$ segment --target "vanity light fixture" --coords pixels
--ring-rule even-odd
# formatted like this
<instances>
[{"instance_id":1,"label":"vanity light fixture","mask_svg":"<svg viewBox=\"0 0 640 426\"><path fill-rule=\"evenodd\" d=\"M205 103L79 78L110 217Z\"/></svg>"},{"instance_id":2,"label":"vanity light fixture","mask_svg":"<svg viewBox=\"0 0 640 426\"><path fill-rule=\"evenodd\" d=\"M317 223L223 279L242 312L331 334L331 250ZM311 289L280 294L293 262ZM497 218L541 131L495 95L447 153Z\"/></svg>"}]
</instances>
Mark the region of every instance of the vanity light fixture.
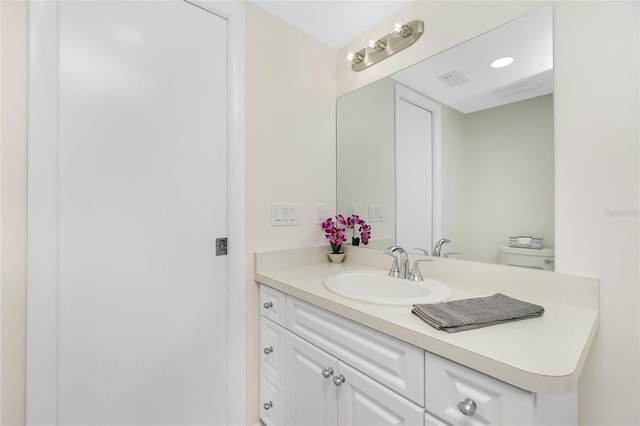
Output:
<instances>
[{"instance_id":1,"label":"vanity light fixture","mask_svg":"<svg viewBox=\"0 0 640 426\"><path fill-rule=\"evenodd\" d=\"M376 40L371 40L367 46L355 53L349 53L347 58L351 63L352 71L361 71L385 59L415 43L424 32L424 26L423 21L414 20L405 24L396 24L393 31Z\"/></svg>"},{"instance_id":2,"label":"vanity light fixture","mask_svg":"<svg viewBox=\"0 0 640 426\"><path fill-rule=\"evenodd\" d=\"M491 62L491 67L496 69L505 67L510 65L514 62L514 58L510 57L501 57Z\"/></svg>"}]
</instances>

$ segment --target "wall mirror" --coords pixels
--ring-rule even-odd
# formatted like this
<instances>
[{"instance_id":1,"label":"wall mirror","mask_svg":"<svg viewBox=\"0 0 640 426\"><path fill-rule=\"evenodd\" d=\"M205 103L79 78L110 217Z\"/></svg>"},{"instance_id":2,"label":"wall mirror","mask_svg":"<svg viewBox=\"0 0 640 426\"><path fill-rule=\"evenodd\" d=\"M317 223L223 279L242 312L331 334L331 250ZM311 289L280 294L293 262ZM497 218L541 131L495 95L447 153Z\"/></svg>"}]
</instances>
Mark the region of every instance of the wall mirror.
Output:
<instances>
[{"instance_id":1,"label":"wall mirror","mask_svg":"<svg viewBox=\"0 0 640 426\"><path fill-rule=\"evenodd\" d=\"M552 6L547 6L517 19L378 81L340 97L337 102L337 210L343 214L358 214L371 224L373 238L368 247L382 248L395 243L408 249L423 248L432 254L434 242L441 238L452 240L441 251L452 258L494 263L498 263L498 246L507 244L510 236L530 235L543 238L543 247L554 247L553 138L553 28ZM492 62L502 58L511 64L502 67Z\"/></svg>"}]
</instances>

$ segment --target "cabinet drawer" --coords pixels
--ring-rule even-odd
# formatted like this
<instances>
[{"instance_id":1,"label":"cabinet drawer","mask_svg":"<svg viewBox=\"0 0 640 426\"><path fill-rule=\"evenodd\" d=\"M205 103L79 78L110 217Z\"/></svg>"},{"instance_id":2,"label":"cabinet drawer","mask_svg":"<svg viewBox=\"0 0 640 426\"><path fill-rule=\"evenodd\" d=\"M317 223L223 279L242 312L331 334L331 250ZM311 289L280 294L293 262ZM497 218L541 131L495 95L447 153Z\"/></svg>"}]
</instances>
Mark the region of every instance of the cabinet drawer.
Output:
<instances>
[{"instance_id":1,"label":"cabinet drawer","mask_svg":"<svg viewBox=\"0 0 640 426\"><path fill-rule=\"evenodd\" d=\"M425 372L426 376L425 403L426 410L455 426L471 426L502 425L509 426L534 424L535 399L533 394L487 376L481 373L435 355L426 352L425 357Z\"/></svg>"},{"instance_id":2,"label":"cabinet drawer","mask_svg":"<svg viewBox=\"0 0 640 426\"><path fill-rule=\"evenodd\" d=\"M287 300L287 329L325 350L354 368L421 406L424 402L424 351L418 348L362 325L356 323L290 296Z\"/></svg>"},{"instance_id":3,"label":"cabinet drawer","mask_svg":"<svg viewBox=\"0 0 640 426\"><path fill-rule=\"evenodd\" d=\"M260 321L260 368L267 373L280 384L284 386L286 373L285 362L286 330L270 320L261 316Z\"/></svg>"},{"instance_id":4,"label":"cabinet drawer","mask_svg":"<svg viewBox=\"0 0 640 426\"><path fill-rule=\"evenodd\" d=\"M286 295L279 291L271 288L265 285L260 285L260 314L278 324L284 327L286 324Z\"/></svg>"},{"instance_id":5,"label":"cabinet drawer","mask_svg":"<svg viewBox=\"0 0 640 426\"><path fill-rule=\"evenodd\" d=\"M283 386L278 383L268 374L264 370L260 370L260 419L268 426L281 426L285 424L285 391Z\"/></svg>"}]
</instances>

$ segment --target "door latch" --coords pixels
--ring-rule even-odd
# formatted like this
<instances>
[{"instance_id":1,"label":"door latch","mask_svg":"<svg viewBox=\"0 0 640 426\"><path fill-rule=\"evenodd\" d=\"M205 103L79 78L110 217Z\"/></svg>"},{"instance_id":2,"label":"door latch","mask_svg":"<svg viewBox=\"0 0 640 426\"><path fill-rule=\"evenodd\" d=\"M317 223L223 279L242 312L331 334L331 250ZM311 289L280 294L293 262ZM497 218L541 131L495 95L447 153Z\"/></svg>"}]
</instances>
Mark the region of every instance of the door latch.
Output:
<instances>
[{"instance_id":1,"label":"door latch","mask_svg":"<svg viewBox=\"0 0 640 426\"><path fill-rule=\"evenodd\" d=\"M216 238L216 243L215 241L216 249L216 256L222 256L227 255L227 239L226 237L224 238Z\"/></svg>"}]
</instances>

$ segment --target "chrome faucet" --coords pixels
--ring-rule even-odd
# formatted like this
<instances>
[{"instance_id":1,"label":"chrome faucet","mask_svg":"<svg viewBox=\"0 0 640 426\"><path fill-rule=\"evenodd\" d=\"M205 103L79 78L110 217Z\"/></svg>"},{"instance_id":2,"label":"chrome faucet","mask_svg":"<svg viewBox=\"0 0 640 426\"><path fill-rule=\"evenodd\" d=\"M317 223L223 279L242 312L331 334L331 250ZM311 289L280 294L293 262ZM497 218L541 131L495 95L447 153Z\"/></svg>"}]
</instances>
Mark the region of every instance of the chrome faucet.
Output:
<instances>
[{"instance_id":1,"label":"chrome faucet","mask_svg":"<svg viewBox=\"0 0 640 426\"><path fill-rule=\"evenodd\" d=\"M424 279L419 268L419 262L427 262L427 261L431 262L433 260L431 259L418 259L414 261L414 265L411 271L409 276L407 278L412 281L417 282L422 282Z\"/></svg>"},{"instance_id":2,"label":"chrome faucet","mask_svg":"<svg viewBox=\"0 0 640 426\"><path fill-rule=\"evenodd\" d=\"M396 276L400 278L408 278L409 274L410 274L409 259L407 252L403 248L399 246L392 246L385 249L385 253L393 255L397 250L400 254L400 261L399 270L395 271L397 264L394 261L394 266L388 275Z\"/></svg>"},{"instance_id":3,"label":"chrome faucet","mask_svg":"<svg viewBox=\"0 0 640 426\"><path fill-rule=\"evenodd\" d=\"M441 255L442 246L446 243L450 243L451 241L447 239L443 238L444 239L440 239L435 245L433 251L432 256L438 257L442 256Z\"/></svg>"}]
</instances>

